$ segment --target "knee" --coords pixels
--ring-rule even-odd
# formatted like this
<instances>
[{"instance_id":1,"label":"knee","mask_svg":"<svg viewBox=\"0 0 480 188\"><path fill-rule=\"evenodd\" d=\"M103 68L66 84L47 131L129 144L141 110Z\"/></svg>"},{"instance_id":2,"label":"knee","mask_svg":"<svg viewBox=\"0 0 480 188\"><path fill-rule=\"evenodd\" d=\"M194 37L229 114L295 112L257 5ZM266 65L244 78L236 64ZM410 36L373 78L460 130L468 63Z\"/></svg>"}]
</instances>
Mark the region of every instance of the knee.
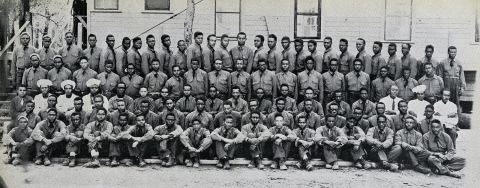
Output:
<instances>
[{"instance_id":1,"label":"knee","mask_svg":"<svg viewBox=\"0 0 480 188\"><path fill-rule=\"evenodd\" d=\"M433 163L440 162L438 158L434 156L432 156L432 155L428 157L427 160L429 163Z\"/></svg>"}]
</instances>

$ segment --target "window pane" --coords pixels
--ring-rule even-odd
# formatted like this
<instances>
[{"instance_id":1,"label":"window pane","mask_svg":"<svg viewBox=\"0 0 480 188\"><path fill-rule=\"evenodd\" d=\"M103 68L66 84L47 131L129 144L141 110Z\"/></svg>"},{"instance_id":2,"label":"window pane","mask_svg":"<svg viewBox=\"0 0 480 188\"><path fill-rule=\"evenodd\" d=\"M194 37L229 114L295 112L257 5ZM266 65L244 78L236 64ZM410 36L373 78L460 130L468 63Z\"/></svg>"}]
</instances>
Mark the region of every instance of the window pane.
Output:
<instances>
[{"instance_id":1,"label":"window pane","mask_svg":"<svg viewBox=\"0 0 480 188\"><path fill-rule=\"evenodd\" d=\"M239 12L240 10L240 0L216 0L216 11L219 12Z\"/></svg>"},{"instance_id":2,"label":"window pane","mask_svg":"<svg viewBox=\"0 0 480 188\"><path fill-rule=\"evenodd\" d=\"M145 0L145 9L148 10L170 10L170 0Z\"/></svg>"},{"instance_id":3,"label":"window pane","mask_svg":"<svg viewBox=\"0 0 480 188\"><path fill-rule=\"evenodd\" d=\"M318 13L319 7L318 9L319 0L297 0L297 12L300 13Z\"/></svg>"},{"instance_id":4,"label":"window pane","mask_svg":"<svg viewBox=\"0 0 480 188\"><path fill-rule=\"evenodd\" d=\"M118 0L95 0L95 9L104 9L117 10L118 8Z\"/></svg>"},{"instance_id":5,"label":"window pane","mask_svg":"<svg viewBox=\"0 0 480 188\"><path fill-rule=\"evenodd\" d=\"M318 20L318 16L311 16L301 15L297 15L297 26L296 24L297 32L297 37L318 37L318 29L319 25Z\"/></svg>"},{"instance_id":6,"label":"window pane","mask_svg":"<svg viewBox=\"0 0 480 188\"><path fill-rule=\"evenodd\" d=\"M412 0L386 0L386 7L385 30L385 40L396 40L407 41L411 40L411 14L412 14L411 10Z\"/></svg>"},{"instance_id":7,"label":"window pane","mask_svg":"<svg viewBox=\"0 0 480 188\"><path fill-rule=\"evenodd\" d=\"M215 32L217 36L224 34L230 35L231 36L236 35L239 31L239 14L231 13L217 13L216 16L216 32Z\"/></svg>"}]
</instances>

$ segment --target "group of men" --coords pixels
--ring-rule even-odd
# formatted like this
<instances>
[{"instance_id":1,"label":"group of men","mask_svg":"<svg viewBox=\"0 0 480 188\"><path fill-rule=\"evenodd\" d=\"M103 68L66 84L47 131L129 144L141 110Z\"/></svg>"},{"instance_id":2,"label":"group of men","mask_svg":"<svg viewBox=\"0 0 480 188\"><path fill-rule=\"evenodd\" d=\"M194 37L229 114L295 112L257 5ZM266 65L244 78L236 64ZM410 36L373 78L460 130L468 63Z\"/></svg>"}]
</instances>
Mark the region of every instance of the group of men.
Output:
<instances>
[{"instance_id":1,"label":"group of men","mask_svg":"<svg viewBox=\"0 0 480 188\"><path fill-rule=\"evenodd\" d=\"M11 123L8 127L8 163L17 164L29 154L31 144L35 145L36 164L50 165L49 157L55 152L66 152L69 157L63 165L76 166L76 155L87 150L92 159L86 166L99 167L98 157L109 157L108 166L119 166L119 159L132 158L126 165L145 166L144 153L156 150L163 166L171 166L177 163L198 167L200 158L217 157L219 168L230 169L230 160L235 159L236 151L249 151L250 167L264 168L262 161L264 154L274 160L271 168L287 169L285 161L289 155L299 159L297 167L313 170L312 157L325 158L326 168L339 169L338 158L353 161L356 167L366 169L378 166L395 171L407 164L419 172L428 173L433 169L436 173L460 177L455 171L463 168L465 159L455 156L459 107L459 96L465 91L465 79L462 64L455 59L457 49L452 46L448 48L448 58L440 62L432 58L434 47L428 44L425 49L426 56L417 61L410 53L411 44L402 44L402 58L397 57L395 42L388 45L389 60L385 60L381 54L383 43L375 41L373 45L373 56L366 53L364 38L356 40L357 56L348 53L348 39L339 39L340 55L332 51L332 37L326 37L323 42L325 50L321 55L314 40L307 41L307 51L301 38L293 40L294 50L290 48L291 42L289 36L281 39L282 50L276 47L277 37L271 33L267 39L268 50L264 48L265 36L257 35L254 40L255 49L245 46L246 34L240 31L236 38L239 45L227 50L231 38L227 35L220 36L220 46L216 46L217 37L213 34L208 36L206 47L202 47L203 33L195 31L193 43L187 47L184 39L177 42L178 52L170 50L171 38L165 34L161 36L162 47L157 52L153 34L146 37L147 49L140 53L142 39L124 37L121 49L114 49L115 38L112 34L106 37L107 49L96 48L97 37L91 33L88 37L89 47L84 50L73 44L74 37L69 31L65 35L66 45L59 50L49 49L51 37L43 36L43 48L38 50L29 45L30 36L25 33L21 35L21 46L14 49L12 72L18 95L11 102Z\"/></svg>"}]
</instances>

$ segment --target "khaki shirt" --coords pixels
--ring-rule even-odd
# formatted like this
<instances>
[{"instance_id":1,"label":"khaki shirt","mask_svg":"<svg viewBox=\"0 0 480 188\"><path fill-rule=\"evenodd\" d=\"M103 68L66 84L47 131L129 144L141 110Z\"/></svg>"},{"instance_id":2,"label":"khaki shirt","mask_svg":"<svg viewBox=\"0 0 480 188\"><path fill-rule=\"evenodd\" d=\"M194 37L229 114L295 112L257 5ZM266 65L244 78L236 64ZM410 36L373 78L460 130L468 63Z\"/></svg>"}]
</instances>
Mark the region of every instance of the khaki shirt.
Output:
<instances>
[{"instance_id":1,"label":"khaki shirt","mask_svg":"<svg viewBox=\"0 0 480 188\"><path fill-rule=\"evenodd\" d=\"M52 87L59 91L63 90L63 88L61 88L61 82L65 81L66 80L71 80L72 78L72 72L68 69L64 67L62 67L62 68L58 70L59 69L54 68L47 72L47 79L48 79L53 82L51 83L53 84ZM78 86L79 85L75 86L78 87Z\"/></svg>"},{"instance_id":2,"label":"khaki shirt","mask_svg":"<svg viewBox=\"0 0 480 188\"><path fill-rule=\"evenodd\" d=\"M95 46L96 47L92 48L90 47L84 50L83 51L83 56L87 57L88 58L88 62L91 69L97 72L99 71L99 67L100 57L102 51L103 50Z\"/></svg>"},{"instance_id":3,"label":"khaki shirt","mask_svg":"<svg viewBox=\"0 0 480 188\"><path fill-rule=\"evenodd\" d=\"M64 66L72 71L72 72L80 68L78 63L80 62L80 58L81 58L83 54L83 50L79 47L76 45L72 44L70 47L70 50L68 50L68 46L66 45L61 48L58 52L58 54L62 56L64 64Z\"/></svg>"}]
</instances>

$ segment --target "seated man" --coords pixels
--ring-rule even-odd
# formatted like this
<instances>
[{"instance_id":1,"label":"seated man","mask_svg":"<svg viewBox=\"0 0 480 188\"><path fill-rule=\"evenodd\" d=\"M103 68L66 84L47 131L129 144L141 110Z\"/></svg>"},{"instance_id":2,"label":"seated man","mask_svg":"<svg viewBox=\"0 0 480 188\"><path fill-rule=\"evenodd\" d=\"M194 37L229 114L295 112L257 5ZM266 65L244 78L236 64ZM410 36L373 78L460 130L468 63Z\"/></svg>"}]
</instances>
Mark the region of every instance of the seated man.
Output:
<instances>
[{"instance_id":1,"label":"seated man","mask_svg":"<svg viewBox=\"0 0 480 188\"><path fill-rule=\"evenodd\" d=\"M172 113L168 113L165 120L165 124L158 126L154 129L155 135L154 134L155 143L159 156L159 158L163 160L162 162L162 166L170 167L176 164L176 160L177 148L179 137L182 134L183 130L181 126L175 123L176 121L176 116ZM167 162L164 161L167 160Z\"/></svg>"},{"instance_id":2,"label":"seated man","mask_svg":"<svg viewBox=\"0 0 480 188\"><path fill-rule=\"evenodd\" d=\"M33 131L28 125L28 118L24 116L18 116L18 127L13 128L7 135L6 139L7 143L7 158L4 162L7 164L19 165L22 160L28 160L30 156L29 155L30 146L34 143L33 139L30 137Z\"/></svg>"},{"instance_id":3,"label":"seated man","mask_svg":"<svg viewBox=\"0 0 480 188\"><path fill-rule=\"evenodd\" d=\"M129 153L132 160L126 163L126 166L131 166L136 162L140 167L144 167L146 164L144 160L143 161L144 154L147 148L147 142L153 138L154 132L151 125L146 123L145 116L143 113L137 111L135 121L136 119L136 123L134 126L130 126L126 133L124 137L126 141L128 140L127 144Z\"/></svg>"},{"instance_id":4,"label":"seated man","mask_svg":"<svg viewBox=\"0 0 480 188\"><path fill-rule=\"evenodd\" d=\"M40 89L41 93L35 96L33 100L35 103L35 108L34 113L38 114L41 110L47 109L48 105L48 98L51 94L49 92L49 87L52 86L52 82L49 80L45 79L41 79L37 81L37 85Z\"/></svg>"},{"instance_id":5,"label":"seated man","mask_svg":"<svg viewBox=\"0 0 480 188\"><path fill-rule=\"evenodd\" d=\"M214 119L214 128L216 128L221 127L224 123L226 117L230 115L231 116L233 117L233 127L239 129L241 129L241 124L242 116L239 112L233 111L232 104L232 102L228 100L222 103L223 109L223 110L218 113L217 114Z\"/></svg>"},{"instance_id":6,"label":"seated man","mask_svg":"<svg viewBox=\"0 0 480 188\"><path fill-rule=\"evenodd\" d=\"M80 114L74 111L70 117L72 119L70 120L71 124L67 126L66 132L65 139L68 143L66 147L66 151L68 155L68 159L63 162L63 165L66 166L74 167L76 164L75 156L79 154L81 148L84 143L83 135L85 127L81 122L80 118L81 118Z\"/></svg>"},{"instance_id":7,"label":"seated man","mask_svg":"<svg viewBox=\"0 0 480 188\"><path fill-rule=\"evenodd\" d=\"M260 113L265 114L270 114L272 111L272 103L271 99L265 99L265 92L263 88L257 88L255 92L255 98L256 98L258 102L258 106L257 109Z\"/></svg>"},{"instance_id":8,"label":"seated man","mask_svg":"<svg viewBox=\"0 0 480 188\"><path fill-rule=\"evenodd\" d=\"M280 88L280 95L276 98L284 98L285 102L284 112L285 111L289 113L293 116L297 116L296 115L298 112L297 104L295 99L291 97L290 96L289 87L290 89L289 85L285 84L282 84ZM277 106L276 101L272 108L273 111L275 111L277 107L275 106ZM280 72L279 74L281 74ZM292 72L291 74L293 74Z\"/></svg>"},{"instance_id":9,"label":"seated man","mask_svg":"<svg viewBox=\"0 0 480 188\"><path fill-rule=\"evenodd\" d=\"M192 86L188 85L184 85L183 88L183 97L180 98L176 103L175 108L181 111L184 115L186 117L189 113L194 111L195 109L196 102L194 97L192 96L191 95Z\"/></svg>"},{"instance_id":10,"label":"seated man","mask_svg":"<svg viewBox=\"0 0 480 188\"><path fill-rule=\"evenodd\" d=\"M206 152L209 147L212 143L212 139L210 137L210 131L202 125L201 120L196 116L191 122L192 126L187 128L180 136L180 141L185 147L185 153L189 153L185 162L187 167L192 167L198 168L199 166L200 154Z\"/></svg>"},{"instance_id":11,"label":"seated man","mask_svg":"<svg viewBox=\"0 0 480 188\"><path fill-rule=\"evenodd\" d=\"M99 164L98 158L100 155L105 156L109 156L109 138L112 134L113 126L110 122L106 121L107 110L102 107L96 110L96 120L91 122L86 125L84 132L84 137L88 142L88 149L90 153L92 158L91 162L84 165L87 167L100 167L100 162Z\"/></svg>"},{"instance_id":12,"label":"seated man","mask_svg":"<svg viewBox=\"0 0 480 188\"><path fill-rule=\"evenodd\" d=\"M206 103L206 111L212 115L212 117L216 117L216 116L221 110L223 103L224 103L223 100L219 99L217 95L217 91L216 87L212 85L212 86L209 87L208 97Z\"/></svg>"},{"instance_id":13,"label":"seated man","mask_svg":"<svg viewBox=\"0 0 480 188\"><path fill-rule=\"evenodd\" d=\"M108 121L112 123L114 125L118 125L119 123L119 116L124 113L128 116L127 117L128 124L133 125L135 122L135 117L136 117L134 113L127 110L125 101L122 99L118 99L117 104L117 109L110 113L108 113L107 120Z\"/></svg>"},{"instance_id":14,"label":"seated man","mask_svg":"<svg viewBox=\"0 0 480 188\"><path fill-rule=\"evenodd\" d=\"M56 109L57 111L57 119L65 123L65 124L68 122L64 113L60 111L57 107L58 102L57 101L57 97L53 94L49 96L47 102L48 104L46 109L43 109L39 111L38 115L42 121L48 119L48 110L51 109Z\"/></svg>"},{"instance_id":15,"label":"seated man","mask_svg":"<svg viewBox=\"0 0 480 188\"><path fill-rule=\"evenodd\" d=\"M175 121L174 123L183 127L185 124L185 116L181 111L176 109L175 107L175 103L174 98L170 97L167 97L165 100L165 110L159 113L159 124L165 124L166 122L166 118L167 114L173 114L175 117Z\"/></svg>"},{"instance_id":16,"label":"seated man","mask_svg":"<svg viewBox=\"0 0 480 188\"><path fill-rule=\"evenodd\" d=\"M391 151L387 157L388 158L393 161L400 157L400 160L406 161L406 160L410 161L415 170L424 174L428 174L432 171L424 166L423 162L425 161L429 154L422 148L422 135L417 131L413 129L416 125L416 119L412 116L407 116L405 120L405 128L397 131L395 137L395 144L392 148Z\"/></svg>"},{"instance_id":17,"label":"seated man","mask_svg":"<svg viewBox=\"0 0 480 188\"><path fill-rule=\"evenodd\" d=\"M327 114L326 118L326 126L321 126L316 129L314 140L318 145L322 147L323 154L325 158L326 162L326 168L328 169L339 170L338 161L338 156L337 156L340 151L341 147L347 142L347 138L341 128L335 126L335 116L331 115L332 114Z\"/></svg>"},{"instance_id":18,"label":"seated man","mask_svg":"<svg viewBox=\"0 0 480 188\"><path fill-rule=\"evenodd\" d=\"M315 102L319 103L316 101L315 101L312 99L307 98L303 103L305 104L305 110L297 115L296 120L297 118L297 123L300 116L304 116L306 119L308 129L309 128L313 130L314 129L315 129L321 125L321 116L313 111L313 105Z\"/></svg>"},{"instance_id":19,"label":"seated man","mask_svg":"<svg viewBox=\"0 0 480 188\"><path fill-rule=\"evenodd\" d=\"M457 105L454 103L450 101L450 94L451 94L449 90L443 90L442 93L442 100L439 101L434 104L434 107L436 112L434 115L440 120L443 125L446 134L448 134L452 140L454 148L456 148L456 140L458 136L457 131L459 130L457 126L458 122L458 112Z\"/></svg>"},{"instance_id":20,"label":"seated man","mask_svg":"<svg viewBox=\"0 0 480 188\"><path fill-rule=\"evenodd\" d=\"M265 168L261 160L263 156L262 157L264 143L269 139L271 134L267 127L259 122L260 120L260 113L257 111L252 111L250 117L251 123L246 125L242 126L242 133L245 137L245 146L249 148L250 154L252 159L248 165L248 168L252 168L256 166L261 169Z\"/></svg>"},{"instance_id":21,"label":"seated man","mask_svg":"<svg viewBox=\"0 0 480 188\"><path fill-rule=\"evenodd\" d=\"M119 165L118 159L119 159L123 158L129 154L128 151L128 146L126 145L130 144L126 138L127 132L131 125L129 123L129 114L125 112L122 112L118 117L118 124L116 124L113 128L112 134L109 138L110 144L110 155L112 158L111 162L106 162L108 167L108 163L110 163L110 166L114 167Z\"/></svg>"},{"instance_id":22,"label":"seated man","mask_svg":"<svg viewBox=\"0 0 480 188\"><path fill-rule=\"evenodd\" d=\"M41 120L41 119L37 114L33 113L33 111L35 107L35 103L32 101L26 101L25 104L25 109L26 111L19 113L18 116L24 116L27 118L28 118L27 126L33 130L34 129L35 129L36 124L40 122ZM14 127L18 127L18 119L11 121L9 125L7 125L7 133L11 131Z\"/></svg>"},{"instance_id":23,"label":"seated man","mask_svg":"<svg viewBox=\"0 0 480 188\"><path fill-rule=\"evenodd\" d=\"M65 124L61 121L57 119L57 109L52 108L47 111L48 116L46 120L44 120L37 124L31 136L31 138L35 141L37 157L36 158L35 164L39 165L43 163L43 164L47 166L51 164L49 157L51 156L52 152L59 148L61 140L62 142L66 134L66 128Z\"/></svg>"},{"instance_id":24,"label":"seated man","mask_svg":"<svg viewBox=\"0 0 480 188\"><path fill-rule=\"evenodd\" d=\"M233 118L231 115L227 115L224 122L223 126L217 128L212 132L211 137L215 144L216 149L216 153L219 159L219 160L216 166L219 168L222 168L226 170L230 169L230 162L229 164L230 159L233 159L233 156L238 146L238 144L242 143L245 137L238 129L233 127Z\"/></svg>"},{"instance_id":25,"label":"seated man","mask_svg":"<svg viewBox=\"0 0 480 188\"><path fill-rule=\"evenodd\" d=\"M343 131L348 139L345 144L342 148L342 153L343 159L347 158L351 158L355 164L354 166L358 168L370 169L371 164L365 161L364 156L366 154L365 150L363 146L365 142L365 134L363 130L355 123L355 116L350 114L347 118L347 122L345 128L344 126Z\"/></svg>"},{"instance_id":26,"label":"seated man","mask_svg":"<svg viewBox=\"0 0 480 188\"><path fill-rule=\"evenodd\" d=\"M312 111L319 115L320 117L320 119L324 117L324 112L323 107L321 103L313 99L314 94L314 90L310 87L309 87L305 89L305 100L301 102L298 104L298 108L299 112L301 112L305 111L306 105L305 103L308 101L311 101L312 105Z\"/></svg>"},{"instance_id":27,"label":"seated man","mask_svg":"<svg viewBox=\"0 0 480 188\"><path fill-rule=\"evenodd\" d=\"M434 115L435 113L435 109L433 105L430 104L425 107L425 118L420 121L417 125L417 131L418 131L423 135L431 131L431 126L432 120L436 119ZM442 131L444 131L444 127L442 125L441 127Z\"/></svg>"},{"instance_id":28,"label":"seated man","mask_svg":"<svg viewBox=\"0 0 480 188\"><path fill-rule=\"evenodd\" d=\"M335 101L331 101L334 102L329 104L331 105L327 107L327 111L328 111L330 115L332 115L335 119L334 123L336 127L341 128L345 127L346 123L346 118L342 116L338 115L339 107L339 106ZM322 118L321 121L321 126L325 126L327 121L327 119L326 118Z\"/></svg>"},{"instance_id":29,"label":"seated man","mask_svg":"<svg viewBox=\"0 0 480 188\"><path fill-rule=\"evenodd\" d=\"M255 99L253 99L248 102L248 111L244 114L242 114L241 123L242 127L243 126L247 124L251 123L251 112L254 111L258 111L258 101ZM260 112L260 123L265 124L266 117L267 116Z\"/></svg>"},{"instance_id":30,"label":"seated man","mask_svg":"<svg viewBox=\"0 0 480 188\"><path fill-rule=\"evenodd\" d=\"M284 125L288 127L289 128L293 128L294 126L294 119L290 112L285 111L286 99L282 97L278 97L275 101L276 101L276 110L267 116L266 123L265 123L267 127L274 127L275 125L275 117L278 113L279 114L283 117L282 121L283 120Z\"/></svg>"},{"instance_id":31,"label":"seated man","mask_svg":"<svg viewBox=\"0 0 480 188\"><path fill-rule=\"evenodd\" d=\"M365 119L366 119L376 114L375 107L375 103L369 100L369 94L367 88L361 88L360 91L360 99L359 99L352 104L352 112L357 108L361 109L362 111L362 118Z\"/></svg>"},{"instance_id":32,"label":"seated man","mask_svg":"<svg viewBox=\"0 0 480 188\"><path fill-rule=\"evenodd\" d=\"M376 112L377 114L370 117L368 119L369 126L367 127L376 127L377 125L377 117L380 115L385 115L385 104L381 102L378 102L376 105ZM393 121L391 117L386 116L387 118L387 127L391 128L393 131L394 126Z\"/></svg>"},{"instance_id":33,"label":"seated man","mask_svg":"<svg viewBox=\"0 0 480 188\"><path fill-rule=\"evenodd\" d=\"M343 97L343 92L339 90L334 92L334 101L329 102L326 106L327 110L331 104L336 103L339 105L338 111L338 115L346 118L349 114L351 114L352 109L348 103L344 101Z\"/></svg>"},{"instance_id":34,"label":"seated man","mask_svg":"<svg viewBox=\"0 0 480 188\"><path fill-rule=\"evenodd\" d=\"M284 118L281 113L277 113L273 112L275 113L274 118L274 125L269 130L271 133L270 139L273 143L272 149L274 154L273 158L273 162L271 166L272 169L276 169L278 166L282 170L287 170L287 166L285 164L286 158L289 154L292 142L295 141L296 137L294 133L290 129L289 127L285 126ZM279 103L277 98L277 104Z\"/></svg>"},{"instance_id":35,"label":"seated man","mask_svg":"<svg viewBox=\"0 0 480 188\"><path fill-rule=\"evenodd\" d=\"M394 171L398 170L398 166L394 164L388 163L392 161L386 156L390 153L390 149L393 143L393 138L394 134L393 130L386 126L387 122L387 119L385 115L378 115L377 120L377 126L368 129L368 132L366 136L366 142L370 149L368 151L371 160L379 162L379 166L381 166L386 169L390 169L390 171Z\"/></svg>"},{"instance_id":36,"label":"seated man","mask_svg":"<svg viewBox=\"0 0 480 188\"><path fill-rule=\"evenodd\" d=\"M295 165L300 169L304 167L309 171L313 170L313 165L310 161L313 147L314 143L315 131L307 126L307 118L303 115L301 115L297 117L297 127L299 128L294 129L293 132L297 137L294 142L296 148L297 146L298 150L298 153L300 157L300 161Z\"/></svg>"},{"instance_id":37,"label":"seated man","mask_svg":"<svg viewBox=\"0 0 480 188\"><path fill-rule=\"evenodd\" d=\"M151 97L147 96L148 92L146 87L141 87L139 91L139 93L140 97L136 98L133 103L133 104L128 107L129 111L134 112L135 112L141 108L141 103L144 101L148 101L149 105L149 109L150 111L154 111L155 109L154 101Z\"/></svg>"},{"instance_id":38,"label":"seated man","mask_svg":"<svg viewBox=\"0 0 480 188\"><path fill-rule=\"evenodd\" d=\"M381 102L385 104L386 111L385 114L388 115L394 115L399 114L399 107L397 104L404 99L398 97L398 90L399 92L398 86L394 85L393 84L390 88L390 94L387 96L379 100L381 101L378 102Z\"/></svg>"},{"instance_id":39,"label":"seated man","mask_svg":"<svg viewBox=\"0 0 480 188\"><path fill-rule=\"evenodd\" d=\"M363 118L363 114L361 109L357 107L358 108L353 109L353 114L355 118L355 124L365 132L368 132L369 127L370 128L368 120Z\"/></svg>"},{"instance_id":40,"label":"seated man","mask_svg":"<svg viewBox=\"0 0 480 188\"><path fill-rule=\"evenodd\" d=\"M238 112L242 114L243 115L247 113L249 111L247 102L239 96L241 96L241 95L239 86L236 86L236 85L232 87L232 98L228 99L228 100L232 102L233 106L233 110Z\"/></svg>"},{"instance_id":41,"label":"seated man","mask_svg":"<svg viewBox=\"0 0 480 188\"><path fill-rule=\"evenodd\" d=\"M458 157L454 156L455 152L453 145L452 139L445 133L441 129L442 126L439 120L433 119L431 125L431 131L422 136L422 141L423 147L430 155L427 159L430 167L434 168L434 172L438 174L452 176L452 177L461 178L460 174L453 172L463 169L465 165L465 158Z\"/></svg>"}]
</instances>

